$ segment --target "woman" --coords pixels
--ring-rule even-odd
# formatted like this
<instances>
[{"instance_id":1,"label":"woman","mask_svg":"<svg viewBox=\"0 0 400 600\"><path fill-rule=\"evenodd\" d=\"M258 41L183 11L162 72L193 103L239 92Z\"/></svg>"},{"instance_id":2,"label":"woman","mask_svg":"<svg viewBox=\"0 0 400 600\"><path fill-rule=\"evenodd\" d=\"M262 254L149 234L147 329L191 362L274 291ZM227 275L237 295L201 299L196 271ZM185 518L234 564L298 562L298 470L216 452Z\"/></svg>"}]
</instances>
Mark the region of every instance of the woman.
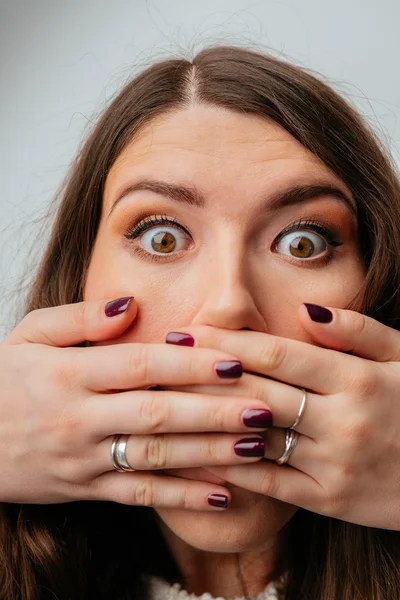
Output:
<instances>
[{"instance_id":1,"label":"woman","mask_svg":"<svg viewBox=\"0 0 400 600\"><path fill-rule=\"evenodd\" d=\"M82 149L70 172L48 248L27 300L26 317L3 344L4 398L14 398L4 412L2 441L9 452L10 473L2 504L1 599L81 599L186 598L190 595L320 600L397 599L400 586L400 540L398 516L399 412L395 400L399 378L399 184L391 164L356 113L328 87L304 71L267 56L239 48L219 47L201 51L192 62L176 59L157 63L128 83L105 112ZM25 426L16 429L16 412Z\"/></svg>"}]
</instances>

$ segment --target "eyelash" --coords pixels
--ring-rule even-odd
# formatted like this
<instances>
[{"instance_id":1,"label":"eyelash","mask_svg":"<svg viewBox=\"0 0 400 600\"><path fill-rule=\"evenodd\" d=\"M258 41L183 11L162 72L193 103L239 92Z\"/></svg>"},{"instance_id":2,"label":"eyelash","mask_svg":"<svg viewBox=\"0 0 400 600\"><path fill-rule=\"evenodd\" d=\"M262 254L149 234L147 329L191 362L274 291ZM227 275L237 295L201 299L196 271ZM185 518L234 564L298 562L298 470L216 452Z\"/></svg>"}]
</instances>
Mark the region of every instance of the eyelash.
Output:
<instances>
[{"instance_id":1,"label":"eyelash","mask_svg":"<svg viewBox=\"0 0 400 600\"><path fill-rule=\"evenodd\" d=\"M300 220L289 225L280 232L273 242L272 247L275 248L279 242L285 235L294 231L301 230L312 231L323 237L327 244L333 248L343 245L343 243L335 239L336 233L329 229L321 222L316 219L311 218L306 220ZM146 231L152 227L163 224L167 224L183 231L188 235L192 237L189 231L174 218L171 218L166 215L156 215L154 216L147 216L134 227L128 230L125 236L128 240L137 239L142 232ZM133 249L135 253L142 257L150 260L154 262L165 262L169 257L165 256L148 253L140 247L136 245ZM327 264L333 255L333 249L320 259L293 259L297 264L303 262L310 262L322 264Z\"/></svg>"}]
</instances>

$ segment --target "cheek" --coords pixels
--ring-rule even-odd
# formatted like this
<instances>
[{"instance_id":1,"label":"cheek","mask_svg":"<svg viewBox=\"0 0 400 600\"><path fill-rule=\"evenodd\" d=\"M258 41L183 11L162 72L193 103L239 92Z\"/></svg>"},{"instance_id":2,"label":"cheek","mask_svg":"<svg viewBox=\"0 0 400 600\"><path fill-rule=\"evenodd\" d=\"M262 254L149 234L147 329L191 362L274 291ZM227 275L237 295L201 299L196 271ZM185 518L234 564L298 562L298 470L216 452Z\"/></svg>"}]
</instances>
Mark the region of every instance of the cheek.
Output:
<instances>
[{"instance_id":1,"label":"cheek","mask_svg":"<svg viewBox=\"0 0 400 600\"><path fill-rule=\"evenodd\" d=\"M352 303L362 288L366 273L364 265L353 256L346 261L342 261L340 266L324 267L317 269L296 268L289 264L282 262L279 268L275 267L270 270L268 280L263 287L264 298L263 305L263 315L268 327L268 333L275 335L312 343L315 343L299 324L297 315L300 304L305 302L345 309ZM361 307L351 307L356 309Z\"/></svg>"},{"instance_id":2,"label":"cheek","mask_svg":"<svg viewBox=\"0 0 400 600\"><path fill-rule=\"evenodd\" d=\"M83 299L86 301L104 299L109 300L126 295L131 294L130 287L121 277L123 273L123 268L114 253L105 247L100 236L96 240L87 272L84 284L83 293Z\"/></svg>"},{"instance_id":3,"label":"cheek","mask_svg":"<svg viewBox=\"0 0 400 600\"><path fill-rule=\"evenodd\" d=\"M138 305L138 311L136 319L118 339L118 343L131 342L144 342L155 343L164 342L167 333L176 328L187 326L191 321L201 301L191 278L193 274L184 269L170 269L143 263L132 257L125 251L114 251L101 246L100 241L93 253L85 283L83 296L84 300L112 299L129 295L134 295Z\"/></svg>"}]
</instances>

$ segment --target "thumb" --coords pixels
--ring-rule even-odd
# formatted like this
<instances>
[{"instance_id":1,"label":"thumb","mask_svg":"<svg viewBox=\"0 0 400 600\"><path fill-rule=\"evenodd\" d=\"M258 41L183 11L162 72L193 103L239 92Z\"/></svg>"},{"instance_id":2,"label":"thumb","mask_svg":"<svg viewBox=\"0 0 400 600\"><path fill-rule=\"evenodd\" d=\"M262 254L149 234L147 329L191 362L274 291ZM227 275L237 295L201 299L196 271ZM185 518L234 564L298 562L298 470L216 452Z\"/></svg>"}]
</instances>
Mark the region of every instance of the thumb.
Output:
<instances>
[{"instance_id":1,"label":"thumb","mask_svg":"<svg viewBox=\"0 0 400 600\"><path fill-rule=\"evenodd\" d=\"M137 314L137 304L133 296L128 296L109 301L88 301L35 310L27 314L22 320L5 339L4 343L11 345L25 343L35 343L61 347L69 347L88 341L102 341L119 337L133 321Z\"/></svg>"},{"instance_id":2,"label":"thumb","mask_svg":"<svg viewBox=\"0 0 400 600\"><path fill-rule=\"evenodd\" d=\"M350 353L360 357L380 362L400 360L400 332L380 323L374 319L354 311L320 306L315 304L303 303L299 310L299 320L306 331L320 344L328 348Z\"/></svg>"}]
</instances>

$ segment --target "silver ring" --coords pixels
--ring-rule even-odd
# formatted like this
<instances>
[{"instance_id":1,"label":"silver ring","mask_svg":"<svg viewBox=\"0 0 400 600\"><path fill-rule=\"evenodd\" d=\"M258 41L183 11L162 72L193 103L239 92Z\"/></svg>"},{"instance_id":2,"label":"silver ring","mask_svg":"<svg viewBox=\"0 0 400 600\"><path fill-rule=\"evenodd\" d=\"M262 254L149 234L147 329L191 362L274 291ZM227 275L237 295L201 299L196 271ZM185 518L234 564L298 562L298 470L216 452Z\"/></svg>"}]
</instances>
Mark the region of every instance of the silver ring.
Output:
<instances>
[{"instance_id":1,"label":"silver ring","mask_svg":"<svg viewBox=\"0 0 400 600\"><path fill-rule=\"evenodd\" d=\"M307 394L305 389L303 388L299 388L303 391L303 395L299 411L297 417L295 421L289 428L290 429L294 429L299 423L304 411L306 403L307 398Z\"/></svg>"},{"instance_id":2,"label":"silver ring","mask_svg":"<svg viewBox=\"0 0 400 600\"><path fill-rule=\"evenodd\" d=\"M130 471L134 471L137 469L134 469L128 464L126 456L126 448L129 435L123 434L116 434L113 439L111 447L111 459L112 465L114 469L120 472Z\"/></svg>"},{"instance_id":3,"label":"silver ring","mask_svg":"<svg viewBox=\"0 0 400 600\"><path fill-rule=\"evenodd\" d=\"M275 460L274 462L279 465L282 465L286 463L295 448L296 447L299 435L297 432L290 428L286 429L286 433L285 437L286 441L285 446L285 450L281 457Z\"/></svg>"}]
</instances>

